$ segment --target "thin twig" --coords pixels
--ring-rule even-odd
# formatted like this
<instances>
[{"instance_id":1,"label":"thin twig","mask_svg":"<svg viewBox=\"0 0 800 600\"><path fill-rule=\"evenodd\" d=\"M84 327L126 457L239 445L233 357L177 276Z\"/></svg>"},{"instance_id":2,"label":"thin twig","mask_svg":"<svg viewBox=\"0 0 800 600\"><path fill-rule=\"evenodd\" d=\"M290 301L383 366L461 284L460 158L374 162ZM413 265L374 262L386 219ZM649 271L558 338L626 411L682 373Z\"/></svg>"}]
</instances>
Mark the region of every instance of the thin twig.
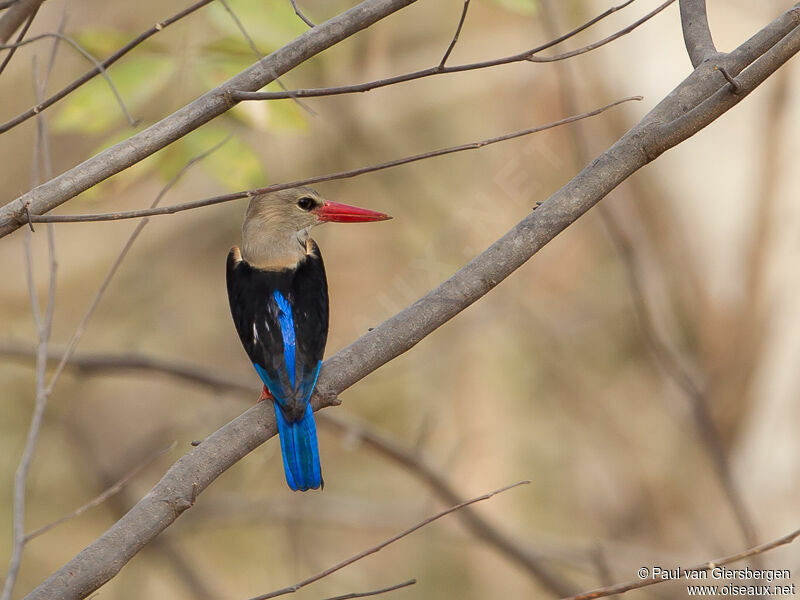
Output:
<instances>
[{"instance_id":1,"label":"thin twig","mask_svg":"<svg viewBox=\"0 0 800 600\"><path fill-rule=\"evenodd\" d=\"M449 504L458 504L463 497L445 477L420 456L374 426L363 423L351 417L343 418L338 412L321 412L320 423L326 426L332 426L338 431L348 437L355 438L380 455L403 467L426 485L443 501ZM556 597L562 597L575 593L576 589L573 583L557 575L546 566L541 558L519 541L507 535L479 513L467 507L456 515L472 534L494 548L529 572L542 587L550 592Z\"/></svg>"},{"instance_id":2,"label":"thin twig","mask_svg":"<svg viewBox=\"0 0 800 600\"><path fill-rule=\"evenodd\" d=\"M457 42L465 21L467 13L469 8L470 0L464 0L464 4L458 24L454 35L438 66L440 70L443 69Z\"/></svg>"},{"instance_id":3,"label":"thin twig","mask_svg":"<svg viewBox=\"0 0 800 600\"><path fill-rule=\"evenodd\" d=\"M209 580L210 572L201 573L195 566L190 555L182 548L177 547L180 541L170 536L161 536L148 543L148 556L162 569L169 569L170 573L186 587L186 597L192 600L218 600L224 596L213 588ZM73 415L60 419L59 424L70 441L70 445L77 453L76 458L90 478L89 485L93 485L98 493L114 484L119 476L118 465L105 465L92 440L93 424ZM138 498L138 493L129 486L122 488L118 494L110 496L106 499L104 507L111 519L119 519ZM159 428L149 433L136 448L129 449L127 453L137 456L137 462L150 453L152 448L160 446L164 435L169 433Z\"/></svg>"},{"instance_id":4,"label":"thin twig","mask_svg":"<svg viewBox=\"0 0 800 600\"><path fill-rule=\"evenodd\" d=\"M741 531L745 544L753 544L757 536L753 519L736 484L724 446L710 411L706 392L680 360L667 342L663 340L654 323L647 304L642 283L641 268L633 246L614 219L604 210L601 216L625 268L636 317L644 340L660 368L683 392L689 402L700 439L708 452L726 497Z\"/></svg>"},{"instance_id":5,"label":"thin twig","mask_svg":"<svg viewBox=\"0 0 800 600\"><path fill-rule=\"evenodd\" d=\"M159 358L137 352L103 352L97 353L76 351L66 365L87 374L123 371L145 371L162 373L217 390L225 389L250 393L254 391L254 385L243 378L216 372L208 367L185 362ZM0 356L28 361L36 358L36 349L26 344L7 340L0 342ZM64 349L49 346L47 358L49 362L59 362L64 353Z\"/></svg>"},{"instance_id":6,"label":"thin twig","mask_svg":"<svg viewBox=\"0 0 800 600\"><path fill-rule=\"evenodd\" d=\"M49 259L49 281L47 302L44 315L41 315L33 277L32 256L30 249L31 232L26 233L25 258L30 300L38 334L36 364L35 389L35 404L24 449L14 477L12 518L13 524L12 552L7 573L0 596L0 600L10 600L12 595L21 564L24 547L26 542L25 529L25 508L27 480L41 429L47 405L48 396L45 390L47 359L47 348L51 333L54 314L58 265L55 249L54 231L52 227L47 227L47 236ZM37 165L42 160L45 177L50 177L50 158L46 155L50 147L45 141L47 133L41 118L38 123L33 164ZM34 57L33 78L37 97L41 95L47 83L47 74L40 83L37 78L36 62Z\"/></svg>"},{"instance_id":7,"label":"thin twig","mask_svg":"<svg viewBox=\"0 0 800 600\"><path fill-rule=\"evenodd\" d=\"M250 600L265 600L286 594L293 593L306 586L316 582L372 554L376 553L384 548L435 521L465 507L490 498L496 495L519 486L530 483L529 481L525 480L513 484L475 498L466 501L442 511L428 518L374 546L363 551L293 585L265 594L251 598Z\"/></svg>"},{"instance_id":8,"label":"thin twig","mask_svg":"<svg viewBox=\"0 0 800 600\"><path fill-rule=\"evenodd\" d=\"M316 25L312 22L304 15L296 3L296 0L290 0L292 6L296 15L307 25L312 28Z\"/></svg>"},{"instance_id":9,"label":"thin twig","mask_svg":"<svg viewBox=\"0 0 800 600\"><path fill-rule=\"evenodd\" d=\"M642 100L642 96L633 96L606 105L592 111L572 116L547 124L461 145L444 148L365 167L302 179L286 183L276 184L246 191L227 194L165 207L83 215L31 215L32 222L66 223L71 222L106 221L170 214L231 201L260 194L322 182L348 178L431 158L464 151L477 149L493 144L533 134L594 116L623 103Z\"/></svg>"},{"instance_id":10,"label":"thin twig","mask_svg":"<svg viewBox=\"0 0 800 600\"><path fill-rule=\"evenodd\" d=\"M148 222L148 219L143 219L137 226L131 234L113 263L95 295L87 310L73 334L51 378L46 391L47 395L51 394L54 387L66 364L69 360L82 336L89 321L112 279L138 237ZM230 139L229 135L220 142L189 161L162 188L152 203L151 208L156 208L164 196L180 179L191 167L218 149Z\"/></svg>"},{"instance_id":11,"label":"thin twig","mask_svg":"<svg viewBox=\"0 0 800 600\"><path fill-rule=\"evenodd\" d=\"M800 535L800 528L778 539L729 556L701 563L691 567L678 569L681 573L700 572L705 572L718 567L727 565L750 557L759 555L795 541ZM650 579L636 580L624 583L603 587L588 591L563 599L564 600L589 600L621 594L633 590L669 581L671 579L651 578Z\"/></svg>"},{"instance_id":12,"label":"thin twig","mask_svg":"<svg viewBox=\"0 0 800 600\"><path fill-rule=\"evenodd\" d=\"M245 27L241 20L226 0L219 0L232 19L242 35L245 39L248 45L258 60L264 59L264 55L257 46ZM292 100L300 107L312 116L317 116L316 112L300 100L293 97ZM280 78L276 78L275 81L283 90L289 92L288 88L284 85Z\"/></svg>"},{"instance_id":13,"label":"thin twig","mask_svg":"<svg viewBox=\"0 0 800 600\"><path fill-rule=\"evenodd\" d=\"M68 514L25 535L25 541L26 543L32 539L41 535L64 523L81 515L91 509L103 503L109 498L117 494L140 472L152 463L158 458L176 447L177 442L174 442L167 447L161 449L148 456L123 477L88 502Z\"/></svg>"},{"instance_id":14,"label":"thin twig","mask_svg":"<svg viewBox=\"0 0 800 600\"><path fill-rule=\"evenodd\" d=\"M742 533L745 545L754 545L757 538L754 523L735 482L725 450L709 410L706 394L702 387L665 340L661 336L655 324L648 305L644 288L642 267L635 248L621 228L612 212L600 204L598 213L620 258L626 274L635 316L643 339L657 365L669 379L673 381L689 400L700 438L710 456L717 476ZM591 158L585 130L579 125L570 130L579 164L586 164ZM561 82L560 98L565 110L569 110L574 104L574 82L567 69L558 69L557 74ZM555 17L550 3L546 2L543 6L545 28L555 29Z\"/></svg>"},{"instance_id":15,"label":"thin twig","mask_svg":"<svg viewBox=\"0 0 800 600\"><path fill-rule=\"evenodd\" d=\"M214 0L200 0L169 18L157 23L152 27L139 35L117 51L97 66L52 95L21 114L0 125L0 135L48 108L96 76L102 73L121 58L149 38L171 25L196 11L200 8L212 2Z\"/></svg>"},{"instance_id":16,"label":"thin twig","mask_svg":"<svg viewBox=\"0 0 800 600\"><path fill-rule=\"evenodd\" d=\"M366 592L350 593L333 597L327 598L324 600L348 600L358 598L369 597L383 594L414 585L418 582L415 578L392 586Z\"/></svg>"},{"instance_id":17,"label":"thin twig","mask_svg":"<svg viewBox=\"0 0 800 600\"><path fill-rule=\"evenodd\" d=\"M272 52L268 57L257 62L153 124L87 159L57 176L0 207L0 238L28 223L25 219L27 212L41 214L49 211L83 191L137 163L233 108L229 92L234 89L257 90L267 85L303 62L397 12L420 0L362 0L359 4L331 18Z\"/></svg>"},{"instance_id":18,"label":"thin twig","mask_svg":"<svg viewBox=\"0 0 800 600\"><path fill-rule=\"evenodd\" d=\"M74 39L59 32L47 32L13 44L6 44L0 45L0 49L12 49L37 42L43 39L54 38L63 41L67 43L91 63L107 82L119 105L124 115L131 127L135 127L138 123L130 114L120 94L103 65L90 53L85 49ZM41 101L37 107L42 105Z\"/></svg>"},{"instance_id":19,"label":"thin twig","mask_svg":"<svg viewBox=\"0 0 800 600\"><path fill-rule=\"evenodd\" d=\"M318 97L365 92L392 85L438 75L476 70L525 61L539 63L546 63L564 60L595 50L631 32L671 5L676 0L668 0L652 11L630 25L599 41L581 48L548 57L535 56L539 52L557 45L585 30L601 20L629 5L633 0L628 0L624 3L611 8L569 32L532 49L516 54L496 59L473 63L451 66L443 66L439 65L413 72L360 84L336 87L292 90L288 92L254 92L233 90L230 94L232 99L238 101L282 99L292 97Z\"/></svg>"},{"instance_id":20,"label":"thin twig","mask_svg":"<svg viewBox=\"0 0 800 600\"><path fill-rule=\"evenodd\" d=\"M68 365L85 373L105 373L121 371L144 371L168 375L190 383L202 385L216 391L224 390L252 395L256 384L245 378L216 371L206 366L159 358L136 352L114 353L110 352L90 353L75 352ZM336 413L322 412L318 417L320 425L331 428L341 435L356 439L381 456L408 470L446 504L457 504L463 501L463 497L440 471L436 470L415 451L410 449L372 425ZM536 554L519 541L506 534L479 513L468 507L458 512L457 516L471 533L529 572L541 585L557 598L575 593L576 587L550 570ZM30 346L6 340L0 342L0 355L28 361L35 357L36 350ZM47 358L51 361L57 361L64 351L52 348Z\"/></svg>"}]
</instances>

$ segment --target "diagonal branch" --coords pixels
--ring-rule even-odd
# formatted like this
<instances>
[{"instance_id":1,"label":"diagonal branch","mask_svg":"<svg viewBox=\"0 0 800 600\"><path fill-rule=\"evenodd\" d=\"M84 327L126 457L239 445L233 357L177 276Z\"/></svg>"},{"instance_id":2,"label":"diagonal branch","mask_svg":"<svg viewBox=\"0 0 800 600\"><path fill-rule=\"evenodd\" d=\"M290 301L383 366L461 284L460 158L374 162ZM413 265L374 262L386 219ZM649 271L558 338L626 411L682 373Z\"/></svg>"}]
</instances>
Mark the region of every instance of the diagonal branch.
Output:
<instances>
[{"instance_id":1,"label":"diagonal branch","mask_svg":"<svg viewBox=\"0 0 800 600\"><path fill-rule=\"evenodd\" d=\"M625 3L612 7L578 27L543 44L520 53L504 57L479 62L450 66L445 66L444 61L448 58L457 37L455 37L443 60L438 65L425 69L374 81L353 85L325 88L300 89L281 92L251 92L235 90L230 96L237 101L316 97L368 92L375 89L432 76L477 70L521 62L547 63L562 61L594 50L612 42L630 33L671 5L675 0L667 0L646 15L620 30L596 42L580 48L546 57L538 56L538 53L557 45L587 29L605 18L629 5L634 0L627 0ZM466 15L466 5L462 15L462 20Z\"/></svg>"},{"instance_id":2,"label":"diagonal branch","mask_svg":"<svg viewBox=\"0 0 800 600\"><path fill-rule=\"evenodd\" d=\"M30 532L25 535L25 542L44 534L56 527L81 515L91 509L102 504L109 498L118 493L141 471L162 455L172 450L177 445L174 441L170 446L158 450L146 458L120 479L93 498L81 506L69 513L53 521Z\"/></svg>"},{"instance_id":3,"label":"diagonal branch","mask_svg":"<svg viewBox=\"0 0 800 600\"><path fill-rule=\"evenodd\" d=\"M65 42L80 54L88 61L93 64L95 68L103 77L109 86L130 126L135 127L137 122L130 114L119 92L103 66L97 59L74 39L59 32L43 33L23 41L17 41L16 43L7 45L0 44L0 49L7 49L14 51L19 47L31 44L44 39L53 38Z\"/></svg>"},{"instance_id":4,"label":"diagonal branch","mask_svg":"<svg viewBox=\"0 0 800 600\"><path fill-rule=\"evenodd\" d=\"M27 223L26 213L41 214L47 212L103 180L130 167L227 111L235 105L229 94L234 90L257 90L306 60L393 13L412 4L418 0L365 0L352 8L310 30L222 84L206 93L150 127L107 149L12 201L0 209L0 238Z\"/></svg>"},{"instance_id":5,"label":"diagonal branch","mask_svg":"<svg viewBox=\"0 0 800 600\"><path fill-rule=\"evenodd\" d=\"M416 584L416 579L412 579L402 583L387 587L367 592L350 593L329 598L325 600L351 600L349 599L368 597L384 594Z\"/></svg>"},{"instance_id":6,"label":"diagonal branch","mask_svg":"<svg viewBox=\"0 0 800 600\"><path fill-rule=\"evenodd\" d=\"M425 461L387 435L372 427L363 426L353 418L343 419L334 411L322 413L321 422L353 436L376 452L402 466L429 486L440 499L451 504L460 503L462 497L448 481ZM494 547L530 573L542 587L556 597L561 597L572 594L575 585L557 576L545 565L540 557L503 532L481 516L478 512L465 508L458 515L465 526L478 538Z\"/></svg>"},{"instance_id":7,"label":"diagonal branch","mask_svg":"<svg viewBox=\"0 0 800 600\"><path fill-rule=\"evenodd\" d=\"M344 568L377 552L437 520L457 511L474 504L491 498L499 494L522 485L531 483L525 480L504 487L488 493L457 504L434 515L393 536L382 542L344 560L320 572L293 585L265 594L253 598L249 600L265 600L295 592L332 574Z\"/></svg>"},{"instance_id":8,"label":"diagonal branch","mask_svg":"<svg viewBox=\"0 0 800 600\"><path fill-rule=\"evenodd\" d=\"M706 0L679 0L683 35L686 48L693 66L696 67L705 60L714 57L717 53L711 34L707 16Z\"/></svg>"},{"instance_id":9,"label":"diagonal branch","mask_svg":"<svg viewBox=\"0 0 800 600\"><path fill-rule=\"evenodd\" d=\"M4 133L14 127L38 114L54 104L85 83L92 79L149 38L176 22L181 20L214 0L201 0L168 18L157 23L146 31L140 34L97 66L69 84L48 98L38 101L36 105L25 112L0 125L0 134Z\"/></svg>"},{"instance_id":10,"label":"diagonal branch","mask_svg":"<svg viewBox=\"0 0 800 600\"><path fill-rule=\"evenodd\" d=\"M705 562L691 567L679 569L679 573L706 572L714 568L737 562L753 556L757 556L784 545L794 542L800 535L800 528L782 537L767 543L762 544L732 555ZM589 600L621 594L629 591L665 582L671 580L652 577L595 589L572 596L562 600Z\"/></svg>"},{"instance_id":11,"label":"diagonal branch","mask_svg":"<svg viewBox=\"0 0 800 600\"><path fill-rule=\"evenodd\" d=\"M218 391L240 392L252 396L256 383L206 367L180 361L167 360L136 352L112 353L74 353L69 365L85 374L146 371L152 373L159 373ZM446 478L419 455L385 433L351 417L344 418L332 410L319 414L319 423L349 437L354 437L373 451L402 467L430 488L446 504L460 504L464 498ZM559 577L545 565L541 558L518 540L506 534L477 512L468 507L460 511L457 516L468 530L527 571L556 598L570 595L576 591L572 583ZM36 349L28 345L9 341L0 341L0 355L27 362L36 357ZM64 353L63 349L48 348L48 361L57 362Z\"/></svg>"},{"instance_id":12,"label":"diagonal branch","mask_svg":"<svg viewBox=\"0 0 800 600\"><path fill-rule=\"evenodd\" d=\"M324 362L313 403L315 410L339 403L338 394L397 356L412 348L429 334L486 294L633 173L703 128L732 107L800 50L800 4L783 14L719 62L739 79L744 93L731 94L728 83L711 76L714 66L703 64L620 139L511 230L437 288ZM28 595L28 600L84 598L115 575L137 552L176 520L219 475L277 432L272 408L262 405L253 407L209 436L204 442L179 459L153 488L113 526ZM326 29L325 23L312 31Z\"/></svg>"},{"instance_id":13,"label":"diagonal branch","mask_svg":"<svg viewBox=\"0 0 800 600\"><path fill-rule=\"evenodd\" d=\"M107 213L80 215L28 215L28 221L35 223L43 222L51 223L109 221L170 214L213 205L260 194L328 181L339 180L449 154L482 148L486 146L537 133L598 115L607 110L626 102L643 100L641 96L633 96L606 105L591 111L575 115L550 123L474 142L434 150L386 162L335 173L311 177L286 183L274 184L261 188L221 195L176 205Z\"/></svg>"}]
</instances>

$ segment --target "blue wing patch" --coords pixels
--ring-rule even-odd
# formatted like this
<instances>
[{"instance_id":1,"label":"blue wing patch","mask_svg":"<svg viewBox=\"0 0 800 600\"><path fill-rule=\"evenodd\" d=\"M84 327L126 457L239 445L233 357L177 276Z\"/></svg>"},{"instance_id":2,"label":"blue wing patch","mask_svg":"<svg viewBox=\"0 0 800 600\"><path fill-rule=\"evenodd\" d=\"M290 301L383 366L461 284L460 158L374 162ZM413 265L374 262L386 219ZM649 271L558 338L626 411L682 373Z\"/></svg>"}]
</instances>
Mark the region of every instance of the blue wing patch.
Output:
<instances>
[{"instance_id":1,"label":"blue wing patch","mask_svg":"<svg viewBox=\"0 0 800 600\"><path fill-rule=\"evenodd\" d=\"M282 335L284 350L284 361L292 387L295 387L295 350L296 344L294 323L291 305L285 297L278 290L274 290L273 295L279 309L278 319Z\"/></svg>"}]
</instances>

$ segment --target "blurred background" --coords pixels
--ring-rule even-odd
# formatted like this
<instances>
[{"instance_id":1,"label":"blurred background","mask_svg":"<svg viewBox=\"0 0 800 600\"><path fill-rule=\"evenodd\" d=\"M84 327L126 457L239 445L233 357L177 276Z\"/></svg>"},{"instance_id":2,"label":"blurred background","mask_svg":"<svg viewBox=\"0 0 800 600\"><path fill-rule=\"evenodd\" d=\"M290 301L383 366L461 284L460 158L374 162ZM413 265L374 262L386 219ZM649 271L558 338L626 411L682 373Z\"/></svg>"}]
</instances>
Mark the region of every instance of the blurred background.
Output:
<instances>
[{"instance_id":1,"label":"blurred background","mask_svg":"<svg viewBox=\"0 0 800 600\"><path fill-rule=\"evenodd\" d=\"M246 598L289 585L380 541L448 505L425 478L374 449L353 424L362 423L426 466L463 499L527 478L533 482L476 506L475 512L574 591L635 578L641 565L685 566L738 551L798 528L800 293L800 209L794 159L800 151L799 62L794 60L720 120L634 176L490 294L416 346L341 395L344 403L319 423L325 492L293 494L284 483L278 440L272 439L220 477L183 516L100 591L103 598ZM498 238L634 124L690 72L676 3L640 28L599 50L557 64L524 63L426 79L351 96L240 105L172 146L62 206L60 214L146 208L186 162L231 135L228 143L188 171L161 201L170 204L369 164L532 127L635 94L645 97L587 121L485 148L318 186L328 198L391 213L395 220L371 226L327 226L313 232L325 255L332 301L329 356L430 290ZM239 241L245 201L154 218L143 230L88 322L74 361L54 386L29 479L26 530L36 529L78 508L175 440L110 499L27 544L15 596L19 598L103 532L142 496L180 455L254 403L261 387L232 328L224 282L226 252ZM381 587L416 576L417 586L393 593L396 598L552 596L553 592L526 567L451 516L297 594L309 599ZM215 2L150 39L108 71L141 130L254 62L253 51L224 7ZM365 81L437 65L456 28L463 1L418 2L302 65L281 80L289 88L335 86ZM0 572L5 572L11 549L11 489L33 410L35 329L25 276L24 242L26 230L0 239ZM553 38L607 9L612 2L589 0L474 0L450 65L514 54ZM52 342L56 355L70 340L136 221L56 225L57 290ZM97 78L45 113L54 175L133 133L103 78ZM186 1L146 0L112 11L104 1L46 2L28 35L56 30L66 10L65 31L101 59L156 22L184 9ZM260 52L267 54L306 30L286 0L228 0ZM791 5L786 1L709 0L710 22L718 48L729 51ZM36 121L30 120L0 138L0 188L4 204L31 188ZM251 385L253 392L206 386L151 370L78 369L86 354L177 361ZM32 59L46 65L50 41L21 48L0 81L2 121L33 106ZM655 0L639 0L549 53L581 47L618 31L657 6ZM89 68L82 56L62 46L47 91L54 92ZM48 266L46 226L40 224L31 238L37 296L47 299ZM800 572L800 550L790 545L764 556L761 565ZM353 2L298 0L316 23L347 9ZM628 594L632 597L685 597L684 584L664 584Z\"/></svg>"}]
</instances>

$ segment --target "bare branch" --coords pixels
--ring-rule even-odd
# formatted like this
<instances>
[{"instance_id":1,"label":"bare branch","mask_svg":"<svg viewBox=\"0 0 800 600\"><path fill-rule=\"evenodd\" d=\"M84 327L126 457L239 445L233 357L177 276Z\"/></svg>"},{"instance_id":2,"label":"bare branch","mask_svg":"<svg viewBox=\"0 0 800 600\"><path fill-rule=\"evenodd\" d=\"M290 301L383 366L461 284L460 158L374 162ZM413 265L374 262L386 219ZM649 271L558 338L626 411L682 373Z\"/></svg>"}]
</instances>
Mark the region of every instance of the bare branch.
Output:
<instances>
[{"instance_id":1,"label":"bare branch","mask_svg":"<svg viewBox=\"0 0 800 600\"><path fill-rule=\"evenodd\" d=\"M258 48L239 17L226 0L220 0L223 7L230 16L246 41L251 50L259 60L265 57ZM296 104L312 116L316 116L317 113L297 98L291 98ZM280 78L276 78L275 81L285 92L289 90L282 82Z\"/></svg>"},{"instance_id":2,"label":"bare branch","mask_svg":"<svg viewBox=\"0 0 800 600\"><path fill-rule=\"evenodd\" d=\"M359 422L351 417L344 419L334 411L321 413L320 423L332 426L341 432L354 437L379 454L406 468L409 472L429 486L437 496L447 503L454 504L461 502L463 497L442 474L434 469L419 456L376 428ZM463 524L478 538L489 544L529 572L541 585L556 597L560 598L573 594L576 586L553 573L535 553L526 548L523 544L507 535L474 510L466 508L457 514Z\"/></svg>"},{"instance_id":3,"label":"bare branch","mask_svg":"<svg viewBox=\"0 0 800 600\"><path fill-rule=\"evenodd\" d=\"M0 596L0 600L10 600L21 564L24 547L27 540L25 534L25 507L27 480L43 422L48 398L45 390L47 358L47 349L52 329L55 303L58 264L55 249L54 231L52 226L47 227L47 236L49 259L49 281L47 302L43 318L40 313L33 275L32 259L30 245L32 233L26 231L25 246L25 257L30 299L38 334L36 358L35 403L26 441L14 478L12 519L13 523L12 552L8 570ZM44 175L50 177L50 161L46 130L43 120L39 118L34 153L33 165L38 165L40 159L44 165ZM36 76L36 62L34 58L33 77L36 95L41 95L47 83L47 73L40 84Z\"/></svg>"},{"instance_id":4,"label":"bare branch","mask_svg":"<svg viewBox=\"0 0 800 600\"><path fill-rule=\"evenodd\" d=\"M296 15L306 24L312 28L315 26L300 10L297 5L296 0L290 0L292 6Z\"/></svg>"},{"instance_id":5,"label":"bare branch","mask_svg":"<svg viewBox=\"0 0 800 600\"><path fill-rule=\"evenodd\" d=\"M259 89L311 57L397 11L412 4L418 0L366 0L322 24L318 25L237 75L153 125L98 154L0 208L0 238L27 223L26 208L33 214L45 213L103 180L135 164L230 109L235 104L230 97L231 90L254 90Z\"/></svg>"},{"instance_id":6,"label":"bare branch","mask_svg":"<svg viewBox=\"0 0 800 600\"><path fill-rule=\"evenodd\" d=\"M69 360L81 338L90 319L103 296L108 286L136 240L150 220L144 219L136 226L110 268L94 297L90 305L73 334L52 376L46 390L46 395L50 395L66 364ZM191 167L218 149L230 139L226 138L198 156L194 157L175 174L172 179L163 186L151 205L152 209L156 207L167 193Z\"/></svg>"},{"instance_id":7,"label":"bare branch","mask_svg":"<svg viewBox=\"0 0 800 600\"><path fill-rule=\"evenodd\" d=\"M18 28L33 14L38 10L44 0L16 0L0 17L0 43L5 43Z\"/></svg>"},{"instance_id":8,"label":"bare branch","mask_svg":"<svg viewBox=\"0 0 800 600\"><path fill-rule=\"evenodd\" d=\"M173 442L172 444L155 452L146 458L120 479L101 493L80 507L68 514L25 535L25 541L26 543L32 539L41 535L64 523L81 515L91 509L103 503L109 498L120 492L138 473L151 464L158 458L175 448L178 442Z\"/></svg>"},{"instance_id":9,"label":"bare branch","mask_svg":"<svg viewBox=\"0 0 800 600\"><path fill-rule=\"evenodd\" d=\"M46 109L65 97L70 93L105 70L143 42L172 24L191 14L200 8L208 4L214 0L201 0L167 19L158 23L132 40L100 64L100 68L96 67L68 85L55 94L43 100L25 112L0 125L0 134L2 134Z\"/></svg>"},{"instance_id":10,"label":"bare branch","mask_svg":"<svg viewBox=\"0 0 800 600\"><path fill-rule=\"evenodd\" d=\"M454 35L438 66L439 70L443 69L457 42L465 21L467 13L469 8L470 0L465 0L459 21Z\"/></svg>"},{"instance_id":11,"label":"bare branch","mask_svg":"<svg viewBox=\"0 0 800 600\"><path fill-rule=\"evenodd\" d=\"M493 144L533 134L601 114L602 112L626 102L643 100L641 96L633 96L615 102L586 113L572 116L547 124L461 145L449 147L360 168L307 178L286 183L276 184L246 191L227 194L165 207L83 215L29 215L32 222L62 223L118 220L170 214L217 204L265 193L328 181L344 179L431 158L464 151L477 149Z\"/></svg>"},{"instance_id":12,"label":"bare branch","mask_svg":"<svg viewBox=\"0 0 800 600\"><path fill-rule=\"evenodd\" d=\"M655 16L675 1L669 0L630 25L599 41L581 48L548 57L535 56L540 52L557 45L587 29L603 19L629 5L633 0L628 0L624 3L611 8L569 32L532 49L516 54L496 59L447 67L441 63L436 66L413 72L360 84L336 87L292 90L287 92L251 92L235 90L231 92L231 97L237 101L283 99L293 97L315 97L367 92L376 89L400 83L437 75L469 71L526 61L540 63L556 62L589 52L605 45L631 32Z\"/></svg>"},{"instance_id":13,"label":"bare branch","mask_svg":"<svg viewBox=\"0 0 800 600\"><path fill-rule=\"evenodd\" d=\"M754 556L759 555L795 541L800 535L800 528L782 537L775 540L732 555L698 564L692 567L680 569L682 573L695 572L706 572L716 567L723 566ZM642 579L600 588L572 596L562 600L589 600L621 594L629 591L669 581L669 579L652 578L648 579Z\"/></svg>"},{"instance_id":14,"label":"bare branch","mask_svg":"<svg viewBox=\"0 0 800 600\"><path fill-rule=\"evenodd\" d=\"M745 93L737 95L728 93L728 84L710 76L714 67L705 62L645 116L642 120L552 196L496 242L435 289L324 362L312 402L315 411L338 403L338 394L410 348L496 286L633 173L717 119L800 50L800 4L780 16L731 53L721 58L720 63L738 78ZM65 599L85 597L115 575L145 545L173 523L219 475L259 445L276 434L274 410L261 404L253 407L215 432L177 461L160 480L125 516L28 595L28 600L48 600L56 595ZM0 230L0 234L20 227L14 218ZM322 24L312 31L325 30L327 24Z\"/></svg>"},{"instance_id":15,"label":"bare branch","mask_svg":"<svg viewBox=\"0 0 800 600\"><path fill-rule=\"evenodd\" d=\"M412 579L402 583L380 589L367 592L355 593L350 593L325 599L326 600L349 600L351 599L367 597L379 595L387 593L413 585L417 583L416 579Z\"/></svg>"},{"instance_id":16,"label":"bare branch","mask_svg":"<svg viewBox=\"0 0 800 600\"><path fill-rule=\"evenodd\" d=\"M252 600L265 600L295 592L332 574L366 557L378 552L382 549L441 518L468 506L491 498L496 495L519 486L531 483L528 481L521 481L453 506L434 515L395 535L380 543L346 559L316 574L293 585L249 599Z\"/></svg>"},{"instance_id":17,"label":"bare branch","mask_svg":"<svg viewBox=\"0 0 800 600\"><path fill-rule=\"evenodd\" d=\"M130 126L135 127L137 122L130 114L119 92L103 66L98 60L74 39L59 32L50 32L48 33L43 33L23 41L8 45L0 45L0 49L13 49L39 41L43 39L54 38L67 43L87 60L94 65L95 69L101 74L108 84Z\"/></svg>"},{"instance_id":18,"label":"bare branch","mask_svg":"<svg viewBox=\"0 0 800 600\"><path fill-rule=\"evenodd\" d=\"M249 384L241 378L216 372L204 366L195 365L185 362L156 358L149 355L136 352L114 353L106 352L98 353L74 352L71 359L65 364L86 373L96 373L136 371L153 371L162 373L217 390L227 389L247 393L253 393L255 382ZM36 348L28 345L11 341L0 342L0 356L8 357L28 361L36 358ZM47 358L49 362L59 362L64 353L64 349L49 348Z\"/></svg>"},{"instance_id":19,"label":"bare branch","mask_svg":"<svg viewBox=\"0 0 800 600\"><path fill-rule=\"evenodd\" d=\"M708 20L705 0L680 0L680 12L685 45L693 67L697 67L700 63L717 55L717 51L711 35Z\"/></svg>"},{"instance_id":20,"label":"bare branch","mask_svg":"<svg viewBox=\"0 0 800 600\"><path fill-rule=\"evenodd\" d=\"M641 268L632 245L616 222L608 213L603 212L603 220L605 225L625 267L634 307L634 311L646 345L650 350L657 364L684 394L688 400L701 441L706 448L730 506L742 533L745 544L755 544L756 534L754 521L736 484L724 446L710 412L707 395L704 389L684 366L666 341L662 339L652 319L645 298L642 282Z\"/></svg>"},{"instance_id":21,"label":"bare branch","mask_svg":"<svg viewBox=\"0 0 800 600\"><path fill-rule=\"evenodd\" d=\"M131 352L119 353L75 353L69 365L86 373L105 373L119 371L145 371L162 373L192 383L206 386L214 390L230 390L252 396L257 383L249 383L242 378L185 362L160 359L144 354ZM332 429L345 436L355 438L375 452L404 468L426 485L446 504L460 504L464 498L443 475L419 456L385 433L372 426L358 421L351 417L345 418L333 412L324 412L319 415L319 423ZM546 589L558 598L576 593L575 585L559 577L542 563L541 558L495 526L477 512L468 507L458 512L457 516L471 533L526 570ZM7 341L0 343L0 355L29 361L36 356L35 348L20 344ZM52 361L58 360L62 353L52 348L48 357Z\"/></svg>"}]
</instances>

